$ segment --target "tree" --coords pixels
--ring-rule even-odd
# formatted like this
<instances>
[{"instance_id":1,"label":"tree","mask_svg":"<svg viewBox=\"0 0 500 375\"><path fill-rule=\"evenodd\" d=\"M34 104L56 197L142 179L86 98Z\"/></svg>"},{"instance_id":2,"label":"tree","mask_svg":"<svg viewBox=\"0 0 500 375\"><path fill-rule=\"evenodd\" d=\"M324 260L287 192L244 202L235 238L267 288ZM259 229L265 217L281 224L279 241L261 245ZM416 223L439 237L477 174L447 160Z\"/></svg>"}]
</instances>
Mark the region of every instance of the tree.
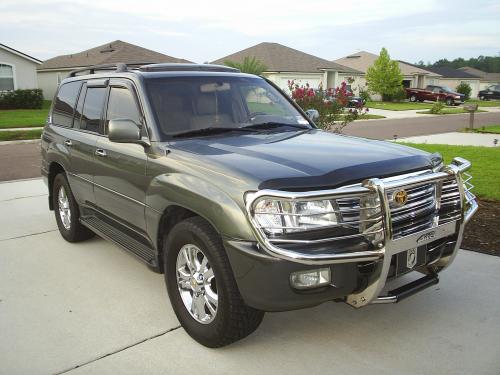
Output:
<instances>
[{"instance_id":1,"label":"tree","mask_svg":"<svg viewBox=\"0 0 500 375\"><path fill-rule=\"evenodd\" d=\"M228 60L224 61L224 65L238 69L242 72L252 74L261 75L268 67L255 57L251 57L247 56L241 63Z\"/></svg>"},{"instance_id":2,"label":"tree","mask_svg":"<svg viewBox=\"0 0 500 375\"><path fill-rule=\"evenodd\" d=\"M382 48L380 55L375 61L373 65L368 68L366 75L367 86L368 86L370 92L380 94L384 100L391 98L402 89L402 84L403 76L399 67L399 63L390 59L390 57L386 49Z\"/></svg>"}]
</instances>

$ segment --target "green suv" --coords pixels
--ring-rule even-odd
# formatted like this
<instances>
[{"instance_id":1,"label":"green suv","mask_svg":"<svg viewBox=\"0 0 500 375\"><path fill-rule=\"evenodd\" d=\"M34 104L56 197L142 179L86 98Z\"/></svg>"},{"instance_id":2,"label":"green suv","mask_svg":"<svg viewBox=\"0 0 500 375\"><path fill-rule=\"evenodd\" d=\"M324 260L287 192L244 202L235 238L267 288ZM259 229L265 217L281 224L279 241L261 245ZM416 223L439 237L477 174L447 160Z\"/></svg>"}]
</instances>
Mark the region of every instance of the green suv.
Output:
<instances>
[{"instance_id":1,"label":"green suv","mask_svg":"<svg viewBox=\"0 0 500 375\"><path fill-rule=\"evenodd\" d=\"M440 156L392 143L334 134L319 130L311 118L269 80L223 66L186 64L155 64L132 68L119 64L74 71L60 85L42 135L42 172L49 191L49 205L55 216L61 235L69 242L83 241L97 234L127 249L154 270L164 274L171 305L185 330L198 342L209 347L221 347L247 336L259 326L265 311L283 311L313 306L328 301L342 301L356 308L373 303L394 303L438 282L438 273L451 263L460 246L465 224L478 207L470 188L469 162L459 157L445 167ZM409 272L423 275L410 283L391 289L392 281Z\"/></svg>"}]
</instances>

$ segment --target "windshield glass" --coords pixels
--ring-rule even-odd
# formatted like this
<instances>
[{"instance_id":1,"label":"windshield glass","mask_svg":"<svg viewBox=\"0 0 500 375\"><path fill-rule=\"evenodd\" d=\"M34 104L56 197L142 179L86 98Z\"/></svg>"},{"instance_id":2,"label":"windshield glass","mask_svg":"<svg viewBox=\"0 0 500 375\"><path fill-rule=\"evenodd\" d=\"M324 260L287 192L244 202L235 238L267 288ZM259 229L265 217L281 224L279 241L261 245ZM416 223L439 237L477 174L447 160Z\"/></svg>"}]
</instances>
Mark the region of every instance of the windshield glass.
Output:
<instances>
[{"instance_id":1,"label":"windshield glass","mask_svg":"<svg viewBox=\"0 0 500 375\"><path fill-rule=\"evenodd\" d=\"M444 92L453 92L453 90L447 86L443 86L441 87Z\"/></svg>"},{"instance_id":2,"label":"windshield glass","mask_svg":"<svg viewBox=\"0 0 500 375\"><path fill-rule=\"evenodd\" d=\"M189 77L151 78L146 80L149 98L154 110L163 137L167 138L183 133L209 128L239 128L247 126L251 126L256 129L269 123L291 125L282 127L286 130L296 130L297 126L311 128L309 122L300 113L282 94L263 79L257 77L201 76L187 76Z\"/></svg>"}]
</instances>

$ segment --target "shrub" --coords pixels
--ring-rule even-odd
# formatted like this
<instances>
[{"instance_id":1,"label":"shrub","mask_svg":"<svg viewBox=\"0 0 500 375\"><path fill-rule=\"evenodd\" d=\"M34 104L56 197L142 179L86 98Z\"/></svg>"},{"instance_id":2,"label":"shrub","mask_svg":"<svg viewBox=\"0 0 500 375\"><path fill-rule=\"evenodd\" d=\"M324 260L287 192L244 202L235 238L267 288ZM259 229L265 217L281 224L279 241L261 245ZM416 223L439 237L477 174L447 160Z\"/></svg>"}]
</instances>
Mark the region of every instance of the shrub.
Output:
<instances>
[{"instance_id":1,"label":"shrub","mask_svg":"<svg viewBox=\"0 0 500 375\"><path fill-rule=\"evenodd\" d=\"M436 102L435 102L429 111L432 114L441 114L444 107L444 103L438 101Z\"/></svg>"},{"instance_id":2,"label":"shrub","mask_svg":"<svg viewBox=\"0 0 500 375\"><path fill-rule=\"evenodd\" d=\"M402 86L394 93L392 94L386 94L382 95L382 101L389 102L400 102L406 99L406 92Z\"/></svg>"},{"instance_id":3,"label":"shrub","mask_svg":"<svg viewBox=\"0 0 500 375\"><path fill-rule=\"evenodd\" d=\"M465 95L465 99L467 100L470 99L471 92L472 90L471 86L467 83L466 82L462 82L456 87L456 91L461 94Z\"/></svg>"},{"instance_id":4,"label":"shrub","mask_svg":"<svg viewBox=\"0 0 500 375\"><path fill-rule=\"evenodd\" d=\"M41 89L18 89L20 90L8 91L0 93L0 109L41 109L43 104L43 93Z\"/></svg>"},{"instance_id":5,"label":"shrub","mask_svg":"<svg viewBox=\"0 0 500 375\"><path fill-rule=\"evenodd\" d=\"M337 133L341 133L343 128L351 122L363 115L366 111L365 107L349 108L349 98L352 94L348 91L346 82L343 82L340 87L325 90L321 86L317 89L310 88L310 84L300 85L293 81L288 81L288 87L291 93L293 100L305 111L310 109L314 109L318 111L320 117L314 122L322 129L332 131Z\"/></svg>"}]
</instances>

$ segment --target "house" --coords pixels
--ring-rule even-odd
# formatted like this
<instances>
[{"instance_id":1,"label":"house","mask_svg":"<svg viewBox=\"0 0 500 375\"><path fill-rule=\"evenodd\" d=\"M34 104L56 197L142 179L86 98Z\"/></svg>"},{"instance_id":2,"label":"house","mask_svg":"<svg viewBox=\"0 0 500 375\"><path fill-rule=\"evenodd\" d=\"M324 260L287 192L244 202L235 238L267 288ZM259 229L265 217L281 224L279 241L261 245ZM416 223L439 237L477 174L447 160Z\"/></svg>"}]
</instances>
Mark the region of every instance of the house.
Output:
<instances>
[{"instance_id":1,"label":"house","mask_svg":"<svg viewBox=\"0 0 500 375\"><path fill-rule=\"evenodd\" d=\"M478 93L480 90L480 78L467 72L463 70L446 67L427 67L426 69L440 75L439 81L439 85L446 86L456 91L456 87L462 83L468 83L471 88L471 97L477 97Z\"/></svg>"},{"instance_id":2,"label":"house","mask_svg":"<svg viewBox=\"0 0 500 375\"><path fill-rule=\"evenodd\" d=\"M35 58L8 46L0 43L0 91L4 91L20 89L32 89L37 88L37 78L36 69L42 62Z\"/></svg>"},{"instance_id":3,"label":"house","mask_svg":"<svg viewBox=\"0 0 500 375\"><path fill-rule=\"evenodd\" d=\"M429 84L438 84L440 75L408 63L402 61L398 61L399 67L403 75L403 86L408 87L423 88ZM360 87L362 88L366 86L366 73L369 67L373 65L375 61L379 56L369 52L361 51L333 61L334 62L362 72L359 82Z\"/></svg>"},{"instance_id":4,"label":"house","mask_svg":"<svg viewBox=\"0 0 500 375\"><path fill-rule=\"evenodd\" d=\"M487 88L492 85L495 85L500 84L500 73L489 73L475 68L469 67L464 67L457 69L460 70L480 78L480 86L479 90L483 90Z\"/></svg>"},{"instance_id":5,"label":"house","mask_svg":"<svg viewBox=\"0 0 500 375\"><path fill-rule=\"evenodd\" d=\"M235 62L243 62L245 57L256 58L268 68L262 74L284 90L288 90L288 81L293 80L304 84L308 83L312 88L317 88L321 85L324 88L333 88L338 86L349 77L355 79L361 75L360 71L303 52L277 43L264 42L213 61L214 64L223 64L228 60Z\"/></svg>"},{"instance_id":6,"label":"house","mask_svg":"<svg viewBox=\"0 0 500 375\"><path fill-rule=\"evenodd\" d=\"M38 86L43 89L45 99L52 99L56 91L58 84L73 70L92 66L96 65L109 64L121 62L132 65L140 65L150 63L191 63L187 60L173 57L154 51L132 44L118 40L80 52L72 54L59 56L46 60L37 68L38 82Z\"/></svg>"}]
</instances>

